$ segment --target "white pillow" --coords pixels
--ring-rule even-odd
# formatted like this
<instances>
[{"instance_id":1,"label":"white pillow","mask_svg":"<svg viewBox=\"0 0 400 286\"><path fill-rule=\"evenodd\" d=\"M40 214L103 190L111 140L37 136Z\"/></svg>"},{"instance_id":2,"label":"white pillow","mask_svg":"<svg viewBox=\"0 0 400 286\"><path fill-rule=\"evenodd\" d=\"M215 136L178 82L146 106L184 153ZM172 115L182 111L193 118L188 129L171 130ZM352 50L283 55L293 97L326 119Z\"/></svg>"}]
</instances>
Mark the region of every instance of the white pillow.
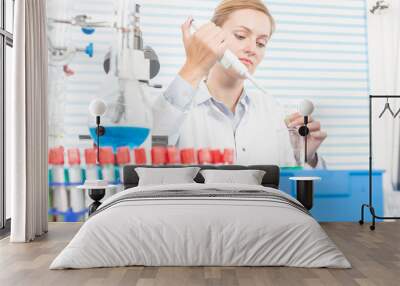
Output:
<instances>
[{"instance_id":1,"label":"white pillow","mask_svg":"<svg viewBox=\"0 0 400 286\"><path fill-rule=\"evenodd\" d=\"M261 170L225 170L208 169L200 171L200 172L204 178L206 183L229 183L244 184L257 185L261 185L264 176L266 172Z\"/></svg>"},{"instance_id":2,"label":"white pillow","mask_svg":"<svg viewBox=\"0 0 400 286\"><path fill-rule=\"evenodd\" d=\"M156 168L137 167L135 170L139 177L138 186L153 185L177 184L190 183L195 183L194 179L201 168L197 167L193 167L171 168Z\"/></svg>"}]
</instances>

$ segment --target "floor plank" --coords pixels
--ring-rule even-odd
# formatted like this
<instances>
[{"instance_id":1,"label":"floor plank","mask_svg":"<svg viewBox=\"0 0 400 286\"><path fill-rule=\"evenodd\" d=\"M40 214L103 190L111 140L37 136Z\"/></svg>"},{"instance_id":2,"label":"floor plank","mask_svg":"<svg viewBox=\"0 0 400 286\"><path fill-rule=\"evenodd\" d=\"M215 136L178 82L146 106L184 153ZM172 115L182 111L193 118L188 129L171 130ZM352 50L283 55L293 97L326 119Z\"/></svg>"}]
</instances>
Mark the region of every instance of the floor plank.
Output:
<instances>
[{"instance_id":1,"label":"floor plank","mask_svg":"<svg viewBox=\"0 0 400 286\"><path fill-rule=\"evenodd\" d=\"M321 224L330 237L344 253L352 264L353 269L315 269L280 267L145 267L141 266L77 270L65 270L49 271L48 267L57 254L62 250L80 228L81 223L50 223L49 233L29 244L10 243L8 238L0 240L0 285L4 286L13 285L55 285L59 286L86 285L125 285L148 286L178 286L182 285L209 286L223 285L232 286L299 285L309 286L326 285L383 286L399 285L400 261L400 222L384 222L377 225L376 231L370 231L367 225L361 226L355 223L325 223Z\"/></svg>"}]
</instances>

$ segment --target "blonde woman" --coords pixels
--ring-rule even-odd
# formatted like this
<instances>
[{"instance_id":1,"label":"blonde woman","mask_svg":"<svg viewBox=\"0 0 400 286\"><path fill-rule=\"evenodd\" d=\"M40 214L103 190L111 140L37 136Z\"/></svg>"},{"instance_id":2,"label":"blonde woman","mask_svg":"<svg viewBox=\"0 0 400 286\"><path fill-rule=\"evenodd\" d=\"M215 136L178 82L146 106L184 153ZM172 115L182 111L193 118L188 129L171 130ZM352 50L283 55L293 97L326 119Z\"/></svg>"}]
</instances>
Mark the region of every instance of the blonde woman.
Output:
<instances>
[{"instance_id":1,"label":"blonde woman","mask_svg":"<svg viewBox=\"0 0 400 286\"><path fill-rule=\"evenodd\" d=\"M194 33L189 32L192 20L188 18L182 26L183 43L186 51L186 60L175 79L154 106L154 133L168 136L170 145L175 145L181 148L234 148L235 164L273 164L280 165L295 164L295 159L283 115L279 106L272 96L259 93L248 93L244 88L244 78L232 69L225 69L219 62L226 49L230 49L253 74L264 57L267 45L275 29L275 22L266 6L260 0L225 0L218 5L210 22L202 26ZM324 165L322 158L318 157L317 150L328 135L321 128L320 123L311 119L308 125L310 132L308 140L308 164L313 167L320 167ZM297 113L293 113L287 122L289 127L299 127L303 122L303 117Z\"/></svg>"}]
</instances>

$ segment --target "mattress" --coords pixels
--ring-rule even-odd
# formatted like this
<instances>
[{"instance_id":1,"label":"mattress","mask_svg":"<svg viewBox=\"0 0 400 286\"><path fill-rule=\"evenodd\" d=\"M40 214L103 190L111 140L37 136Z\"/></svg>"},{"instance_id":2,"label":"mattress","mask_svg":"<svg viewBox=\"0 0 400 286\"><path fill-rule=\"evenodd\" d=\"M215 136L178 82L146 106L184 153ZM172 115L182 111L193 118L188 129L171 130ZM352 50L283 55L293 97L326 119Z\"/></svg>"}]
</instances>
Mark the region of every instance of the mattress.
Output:
<instances>
[{"instance_id":1,"label":"mattress","mask_svg":"<svg viewBox=\"0 0 400 286\"><path fill-rule=\"evenodd\" d=\"M125 190L107 199L91 217L82 226L75 236L50 265L50 269L109 267L140 265L149 266L276 266L350 268L350 264L343 254L330 239L318 223L298 201L281 191L271 188L254 185L224 184L194 184L183 184L148 186L140 186Z\"/></svg>"}]
</instances>

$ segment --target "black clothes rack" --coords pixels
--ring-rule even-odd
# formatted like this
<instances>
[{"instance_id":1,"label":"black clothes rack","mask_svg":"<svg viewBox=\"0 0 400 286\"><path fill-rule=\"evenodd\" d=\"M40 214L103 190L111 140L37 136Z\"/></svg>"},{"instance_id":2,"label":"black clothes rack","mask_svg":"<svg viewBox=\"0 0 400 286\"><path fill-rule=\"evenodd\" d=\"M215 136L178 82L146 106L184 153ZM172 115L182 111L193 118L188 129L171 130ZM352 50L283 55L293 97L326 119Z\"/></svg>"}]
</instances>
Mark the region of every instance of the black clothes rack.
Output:
<instances>
[{"instance_id":1,"label":"black clothes rack","mask_svg":"<svg viewBox=\"0 0 400 286\"><path fill-rule=\"evenodd\" d=\"M373 206L372 195L372 139L372 100L375 98L400 98L400 95L369 95L369 203L367 204L362 204L361 209L361 218L359 222L360 225L364 224L364 208L367 207L370 211L372 218L372 225L370 225L370 230L375 230L375 219L400 219L400 217L388 217L376 215L375 210ZM398 114L396 111L396 115Z\"/></svg>"}]
</instances>

